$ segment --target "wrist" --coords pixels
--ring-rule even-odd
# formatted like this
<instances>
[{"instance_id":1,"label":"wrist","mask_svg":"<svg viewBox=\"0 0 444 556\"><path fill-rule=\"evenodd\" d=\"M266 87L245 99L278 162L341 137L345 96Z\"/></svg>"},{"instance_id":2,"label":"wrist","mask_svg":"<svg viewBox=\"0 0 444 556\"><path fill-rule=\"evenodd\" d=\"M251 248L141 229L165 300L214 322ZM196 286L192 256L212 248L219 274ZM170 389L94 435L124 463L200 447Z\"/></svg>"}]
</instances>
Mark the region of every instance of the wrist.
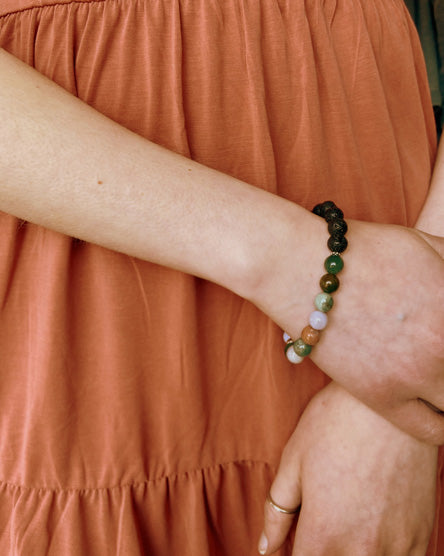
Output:
<instances>
[{"instance_id":1,"label":"wrist","mask_svg":"<svg viewBox=\"0 0 444 556\"><path fill-rule=\"evenodd\" d=\"M323 269L323 261L329 253L326 243L327 237L325 222L307 210L290 202L282 200L284 204L279 212L275 212L261 232L262 238L259 252L254 258L255 269L253 273L254 278L246 297L262 310L291 335L299 333L312 309L313 298L318 293L319 287L318 283Z\"/></svg>"}]
</instances>

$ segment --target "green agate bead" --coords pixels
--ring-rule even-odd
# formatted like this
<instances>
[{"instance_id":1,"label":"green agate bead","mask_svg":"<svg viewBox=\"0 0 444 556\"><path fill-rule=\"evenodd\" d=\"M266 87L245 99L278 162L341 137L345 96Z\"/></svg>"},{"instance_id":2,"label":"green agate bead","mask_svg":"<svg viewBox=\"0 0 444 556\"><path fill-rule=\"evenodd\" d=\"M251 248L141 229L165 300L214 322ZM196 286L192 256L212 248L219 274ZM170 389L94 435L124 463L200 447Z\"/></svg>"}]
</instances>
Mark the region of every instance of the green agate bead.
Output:
<instances>
[{"instance_id":1,"label":"green agate bead","mask_svg":"<svg viewBox=\"0 0 444 556\"><path fill-rule=\"evenodd\" d=\"M323 291L327 293L331 293L335 292L338 288L340 283L339 280L336 275L332 274L324 274L320 280L320 286Z\"/></svg>"},{"instance_id":2,"label":"green agate bead","mask_svg":"<svg viewBox=\"0 0 444 556\"><path fill-rule=\"evenodd\" d=\"M297 355L301 357L303 357L307 356L311 353L312 347L304 342L301 338L300 338L293 343L293 348Z\"/></svg>"},{"instance_id":3,"label":"green agate bead","mask_svg":"<svg viewBox=\"0 0 444 556\"><path fill-rule=\"evenodd\" d=\"M336 274L340 272L343 268L344 264L342 259L339 255L335 254L331 254L325 261L324 266L326 270L329 274Z\"/></svg>"},{"instance_id":4,"label":"green agate bead","mask_svg":"<svg viewBox=\"0 0 444 556\"><path fill-rule=\"evenodd\" d=\"M317 295L314 302L316 308L320 311L324 313L326 313L331 310L332 307L334 302L332 296L331 296L327 293L324 292Z\"/></svg>"}]
</instances>

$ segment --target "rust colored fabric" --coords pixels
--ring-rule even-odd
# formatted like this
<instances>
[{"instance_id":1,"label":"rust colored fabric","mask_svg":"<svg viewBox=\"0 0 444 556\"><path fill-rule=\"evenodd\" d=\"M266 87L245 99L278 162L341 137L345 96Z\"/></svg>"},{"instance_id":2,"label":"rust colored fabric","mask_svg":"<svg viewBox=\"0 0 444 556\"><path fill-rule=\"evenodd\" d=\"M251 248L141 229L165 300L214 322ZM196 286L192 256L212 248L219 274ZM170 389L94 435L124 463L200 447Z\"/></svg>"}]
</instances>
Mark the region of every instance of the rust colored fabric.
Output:
<instances>
[{"instance_id":1,"label":"rust colored fabric","mask_svg":"<svg viewBox=\"0 0 444 556\"><path fill-rule=\"evenodd\" d=\"M21 556L254 555L262 523L263 504L284 444L309 400L328 380L309 360L295 371L282 354L281 331L253 306L220 287L183 274L71 239L4 214L0 215L0 554ZM159 144L308 207L331 197L353 218L412 225L426 197L436 145L427 79L416 34L402 0L2 0L0 4L0 45L116 121ZM444 537L436 527L428 556L444 554ZM291 554L289 542L279 556Z\"/></svg>"}]
</instances>

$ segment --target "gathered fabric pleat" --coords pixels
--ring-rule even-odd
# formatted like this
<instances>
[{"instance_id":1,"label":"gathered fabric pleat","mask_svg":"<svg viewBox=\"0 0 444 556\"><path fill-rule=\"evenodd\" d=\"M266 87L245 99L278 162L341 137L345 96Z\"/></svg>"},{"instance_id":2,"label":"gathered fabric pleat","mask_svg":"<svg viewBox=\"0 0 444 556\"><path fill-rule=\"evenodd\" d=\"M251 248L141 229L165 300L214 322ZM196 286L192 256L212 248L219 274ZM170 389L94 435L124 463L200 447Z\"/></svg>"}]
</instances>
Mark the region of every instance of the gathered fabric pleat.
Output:
<instances>
[{"instance_id":1,"label":"gathered fabric pleat","mask_svg":"<svg viewBox=\"0 0 444 556\"><path fill-rule=\"evenodd\" d=\"M295 371L282 354L281 331L253 305L220 287L187 275L70 238L0 213L0 535L1 555L97 556L254 554L262 523L263 503L284 446L308 401L329 380L308 360ZM0 45L110 118L154 142L309 208L330 197L352 218L413 226L427 194L437 144L422 54L414 28L402 0L2 0L0 7ZM436 527L428 556L444 554L444 539ZM291 555L291 542L281 549L280 556ZM440 496L437 516L443 520Z\"/></svg>"},{"instance_id":2,"label":"gathered fabric pleat","mask_svg":"<svg viewBox=\"0 0 444 556\"><path fill-rule=\"evenodd\" d=\"M252 547L257 531L257 526L244 503L245 491L251 498L251 504L263 505L262 490L268 483L271 471L264 462L245 461L228 463L139 483L120 485L103 489L30 489L0 482L1 509L0 514L0 544L10 556L29 554L71 554L99 556L121 556L141 554L229 554L235 548L242 554L253 554ZM232 520L235 514L236 520L235 527Z\"/></svg>"}]
</instances>

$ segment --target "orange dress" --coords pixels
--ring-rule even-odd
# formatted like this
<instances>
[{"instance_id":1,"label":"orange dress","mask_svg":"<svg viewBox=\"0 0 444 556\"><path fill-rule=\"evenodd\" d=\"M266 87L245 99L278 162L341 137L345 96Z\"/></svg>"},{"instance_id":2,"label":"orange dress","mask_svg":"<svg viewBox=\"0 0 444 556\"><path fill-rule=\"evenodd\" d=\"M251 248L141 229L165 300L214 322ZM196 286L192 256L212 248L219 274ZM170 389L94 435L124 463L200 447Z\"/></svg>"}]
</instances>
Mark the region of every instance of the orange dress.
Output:
<instances>
[{"instance_id":1,"label":"orange dress","mask_svg":"<svg viewBox=\"0 0 444 556\"><path fill-rule=\"evenodd\" d=\"M263 503L284 445L309 400L328 380L309 360L295 370L283 357L281 331L254 306L220 287L191 276L72 239L31 224L19 225L14 216L0 215L0 555L13 556L256 555L256 543L262 527ZM332 197L350 218L413 225L425 199L436 148L433 117L422 56L413 25L401 0L0 0L0 45L103 113L136 132L168 148L308 207ZM429 555L444 555L444 537L436 526ZM280 556L292 553L288 542Z\"/></svg>"}]
</instances>

